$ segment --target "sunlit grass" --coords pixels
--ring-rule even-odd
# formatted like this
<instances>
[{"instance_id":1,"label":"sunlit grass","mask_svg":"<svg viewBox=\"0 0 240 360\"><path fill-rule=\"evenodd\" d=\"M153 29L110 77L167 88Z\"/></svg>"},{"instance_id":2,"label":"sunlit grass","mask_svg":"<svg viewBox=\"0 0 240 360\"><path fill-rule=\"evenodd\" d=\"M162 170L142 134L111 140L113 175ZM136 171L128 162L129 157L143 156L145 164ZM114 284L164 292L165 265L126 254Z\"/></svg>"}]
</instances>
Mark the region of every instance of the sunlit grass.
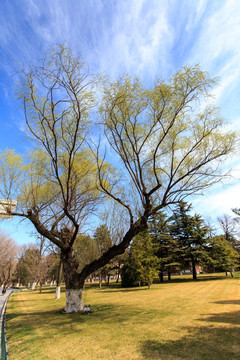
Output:
<instances>
[{"instance_id":1,"label":"sunlit grass","mask_svg":"<svg viewBox=\"0 0 240 360\"><path fill-rule=\"evenodd\" d=\"M233 279L222 276L218 278L202 276L195 282L186 277L176 278L172 283L154 284L150 290L146 288L124 289L115 285L99 289L95 286L87 288L84 300L86 304L91 304L93 312L89 315L77 314L62 314L65 298L63 292L60 300L56 301L54 297L54 289L44 289L42 294L36 291L22 292L11 295L7 311L7 330L8 346L11 360L58 359L81 359L85 360L94 359L108 360L159 359L167 360L192 359L234 360L240 358L239 334L240 330L240 281L238 276Z\"/></svg>"}]
</instances>

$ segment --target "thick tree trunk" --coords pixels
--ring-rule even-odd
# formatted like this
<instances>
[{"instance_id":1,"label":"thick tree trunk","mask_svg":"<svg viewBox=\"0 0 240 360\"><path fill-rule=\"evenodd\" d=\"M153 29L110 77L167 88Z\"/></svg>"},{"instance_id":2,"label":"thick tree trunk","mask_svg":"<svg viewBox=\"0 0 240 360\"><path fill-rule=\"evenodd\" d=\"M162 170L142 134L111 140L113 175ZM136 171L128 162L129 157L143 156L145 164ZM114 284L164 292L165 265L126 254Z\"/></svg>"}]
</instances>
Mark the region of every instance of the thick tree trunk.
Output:
<instances>
[{"instance_id":1,"label":"thick tree trunk","mask_svg":"<svg viewBox=\"0 0 240 360\"><path fill-rule=\"evenodd\" d=\"M72 237L70 230L66 228L61 231L62 235L61 254L61 259L63 266L63 270L66 289L66 306L63 311L67 313L82 311L84 305L82 299L82 297L85 279L91 274L108 264L111 259L118 255L122 254L126 250L134 236L147 228L147 216L143 216L137 221L131 225L120 244L111 247L98 259L85 266L79 274L78 270L79 264L74 254L71 241Z\"/></svg>"},{"instance_id":2,"label":"thick tree trunk","mask_svg":"<svg viewBox=\"0 0 240 360\"><path fill-rule=\"evenodd\" d=\"M74 255L73 249L69 247L69 249L61 251L61 259L63 267L63 270L66 288L66 305L63 312L68 313L74 313L83 310L83 301L82 299L84 283L84 279L80 279L78 271L78 263Z\"/></svg>"},{"instance_id":3,"label":"thick tree trunk","mask_svg":"<svg viewBox=\"0 0 240 360\"><path fill-rule=\"evenodd\" d=\"M66 313L74 313L80 311L82 311L84 306L82 298L83 292L83 288L81 289L66 289L66 306L63 311Z\"/></svg>"}]
</instances>

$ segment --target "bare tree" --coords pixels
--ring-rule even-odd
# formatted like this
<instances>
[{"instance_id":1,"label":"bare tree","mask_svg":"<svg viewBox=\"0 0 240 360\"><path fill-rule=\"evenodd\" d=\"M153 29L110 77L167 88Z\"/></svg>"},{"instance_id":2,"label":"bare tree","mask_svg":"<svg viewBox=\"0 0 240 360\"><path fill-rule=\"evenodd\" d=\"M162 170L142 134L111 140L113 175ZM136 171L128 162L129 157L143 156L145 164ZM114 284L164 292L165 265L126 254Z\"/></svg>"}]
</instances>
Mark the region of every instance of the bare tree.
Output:
<instances>
[{"instance_id":1,"label":"bare tree","mask_svg":"<svg viewBox=\"0 0 240 360\"><path fill-rule=\"evenodd\" d=\"M16 259L17 251L18 249L16 244L7 234L2 231L0 233L0 282L1 286L3 284L7 285L13 279L11 279L16 266Z\"/></svg>"},{"instance_id":2,"label":"bare tree","mask_svg":"<svg viewBox=\"0 0 240 360\"><path fill-rule=\"evenodd\" d=\"M236 241L237 229L237 223L235 219L234 219L230 216L226 214L225 214L220 217L217 218L219 225L221 228L223 232L225 239L232 243L235 243Z\"/></svg>"}]
</instances>

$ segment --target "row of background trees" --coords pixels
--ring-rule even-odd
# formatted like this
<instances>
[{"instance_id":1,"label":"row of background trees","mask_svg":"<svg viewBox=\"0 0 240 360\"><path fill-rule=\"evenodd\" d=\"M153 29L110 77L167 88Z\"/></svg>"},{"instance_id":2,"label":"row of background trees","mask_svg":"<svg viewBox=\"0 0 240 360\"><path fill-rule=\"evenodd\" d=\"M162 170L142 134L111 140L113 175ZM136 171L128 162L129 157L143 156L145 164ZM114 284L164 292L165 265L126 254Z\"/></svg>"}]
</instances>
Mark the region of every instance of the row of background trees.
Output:
<instances>
[{"instance_id":1,"label":"row of background trees","mask_svg":"<svg viewBox=\"0 0 240 360\"><path fill-rule=\"evenodd\" d=\"M191 271L193 279L197 279L197 271L206 272L225 271L230 272L233 277L233 271L239 269L240 243L238 237L239 223L238 219L225 215L217 219L222 234L218 236L211 226L198 214L192 214L192 206L182 201L173 211L171 217L162 212L151 218L149 222L149 228L135 237L131 243L126 253L115 258L96 272L90 275L88 280L92 281L97 278L101 288L103 278L108 285L111 276L115 278L118 283L121 274L122 286L127 287L146 285L150 288L154 278L158 277L162 283L166 274L171 281L171 274L182 273ZM63 280L61 273L61 263L58 249L43 237L38 237L37 244L24 245L19 247L5 234L1 233L0 239L1 255L0 263L1 273L1 284L12 283L30 286L33 290L38 285L41 293L42 285L47 282L52 284L57 282L57 288ZM78 260L80 272L88 264L98 258L113 245L113 236L106 225L100 225L92 235L79 235L74 247L75 254Z\"/></svg>"}]
</instances>

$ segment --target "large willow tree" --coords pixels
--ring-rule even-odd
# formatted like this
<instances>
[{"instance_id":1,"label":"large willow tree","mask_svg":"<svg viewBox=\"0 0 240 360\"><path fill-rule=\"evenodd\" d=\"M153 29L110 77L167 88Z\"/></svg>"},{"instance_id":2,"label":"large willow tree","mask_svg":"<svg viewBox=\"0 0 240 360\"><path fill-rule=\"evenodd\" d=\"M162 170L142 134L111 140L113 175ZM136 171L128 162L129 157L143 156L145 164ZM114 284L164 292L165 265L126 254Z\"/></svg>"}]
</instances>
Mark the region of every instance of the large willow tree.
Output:
<instances>
[{"instance_id":1,"label":"large willow tree","mask_svg":"<svg viewBox=\"0 0 240 360\"><path fill-rule=\"evenodd\" d=\"M96 80L88 74L86 64L74 57L69 49L56 48L40 66L23 73L22 86L19 94L24 106L26 123L30 134L36 143L36 148L27 158L22 160L12 152L6 151L1 156L1 171L3 180L0 185L2 196L8 199L18 196L18 207L12 216L21 216L31 221L36 230L60 248L66 287L66 312L75 312L83 309L82 294L85 279L93 272L105 265L117 255L122 254L129 245L134 236L146 229L149 217L168 205L175 204L189 196L204 190L222 177L219 166L226 156L234 150L235 134L224 132L223 121L214 108L208 105L204 108L199 104L208 94L215 82L197 67L187 67L180 70L167 82L157 80L153 88L148 89L138 80L124 77L113 83L105 83L102 91L98 88L96 93ZM83 221L95 210L101 199L108 197L125 209L125 233L117 243L99 255L98 259L92 261L80 269L73 245L81 229ZM99 152L100 147L96 146L95 154L91 151L86 140L89 135L91 112L95 105L95 93L98 97L99 112L106 137L116 156L107 156L106 160L113 159L116 171L106 163L104 155Z\"/></svg>"}]
</instances>

